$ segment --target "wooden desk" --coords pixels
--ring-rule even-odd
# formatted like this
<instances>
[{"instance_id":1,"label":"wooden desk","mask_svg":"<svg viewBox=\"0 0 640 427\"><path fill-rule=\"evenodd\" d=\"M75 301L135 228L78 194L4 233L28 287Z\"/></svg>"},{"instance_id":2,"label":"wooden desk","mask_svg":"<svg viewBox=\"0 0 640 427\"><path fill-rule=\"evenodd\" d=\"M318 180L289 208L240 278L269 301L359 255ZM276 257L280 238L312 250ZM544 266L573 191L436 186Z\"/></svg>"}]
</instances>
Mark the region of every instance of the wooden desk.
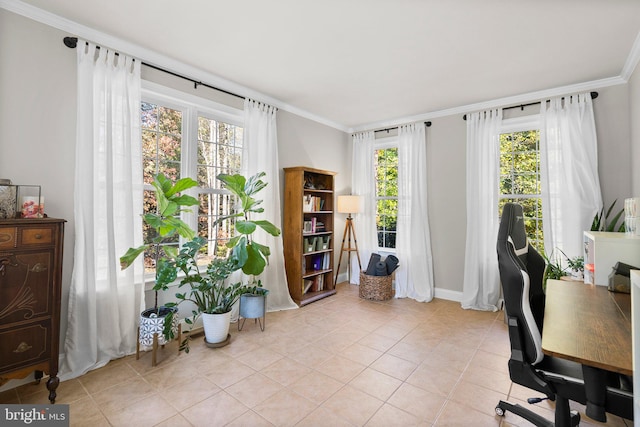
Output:
<instances>
[{"instance_id":1,"label":"wooden desk","mask_svg":"<svg viewBox=\"0 0 640 427\"><path fill-rule=\"evenodd\" d=\"M631 376L633 372L632 365L631 315L631 299L629 294L625 294L609 292L605 286L590 285L582 283L553 280L547 281L544 321L542 339L542 349L545 354L574 361L586 365Z\"/></svg>"}]
</instances>

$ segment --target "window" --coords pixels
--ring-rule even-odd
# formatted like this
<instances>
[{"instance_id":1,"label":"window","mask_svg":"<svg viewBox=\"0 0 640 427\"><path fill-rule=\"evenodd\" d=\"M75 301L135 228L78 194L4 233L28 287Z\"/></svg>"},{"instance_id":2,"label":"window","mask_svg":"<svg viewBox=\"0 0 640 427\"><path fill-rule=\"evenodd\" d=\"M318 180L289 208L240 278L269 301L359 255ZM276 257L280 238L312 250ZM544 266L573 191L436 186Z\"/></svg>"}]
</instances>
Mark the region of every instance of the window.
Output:
<instances>
[{"instance_id":1,"label":"window","mask_svg":"<svg viewBox=\"0 0 640 427\"><path fill-rule=\"evenodd\" d=\"M206 117L198 117L198 144L197 177L199 193L198 226L198 234L208 239L209 243L207 251L208 260L215 256L225 257L228 253L225 245L232 236L234 228L234 221L226 221L221 225L214 228L214 224L218 217L230 214L235 201L227 190L222 189L221 182L215 178L221 173L230 174L239 173L241 166L243 128Z\"/></svg>"},{"instance_id":2,"label":"window","mask_svg":"<svg viewBox=\"0 0 640 427\"><path fill-rule=\"evenodd\" d=\"M544 254L542 205L540 173L539 129L528 129L504 133L500 135L500 180L499 213L506 202L518 203L523 206L525 226L528 238L532 245Z\"/></svg>"},{"instance_id":3,"label":"window","mask_svg":"<svg viewBox=\"0 0 640 427\"><path fill-rule=\"evenodd\" d=\"M376 149L375 154L376 196L376 219L378 242L379 249L395 249L396 245L396 233L398 201L398 148L395 146Z\"/></svg>"},{"instance_id":4,"label":"window","mask_svg":"<svg viewBox=\"0 0 640 427\"><path fill-rule=\"evenodd\" d=\"M221 173L231 174L240 172L242 160L242 149L243 129L241 125L241 111L161 88L159 92L144 92L141 107L142 143L144 178L144 213L155 211L156 205L155 194L151 184L156 174L163 173L173 181L189 176L198 182L198 186L188 191L201 202L188 213L183 213L182 219L209 242L197 261L201 264L207 264L214 256L227 256L226 242L233 236L234 225L230 220L219 226L214 226L216 219L231 212L235 201L229 192L223 188L216 176ZM154 273L153 254L145 253L145 272L150 275ZM155 231L143 223L144 242L148 242L155 238ZM162 244L177 246L181 244L178 236L170 236ZM164 96L165 91L173 96Z\"/></svg>"}]
</instances>

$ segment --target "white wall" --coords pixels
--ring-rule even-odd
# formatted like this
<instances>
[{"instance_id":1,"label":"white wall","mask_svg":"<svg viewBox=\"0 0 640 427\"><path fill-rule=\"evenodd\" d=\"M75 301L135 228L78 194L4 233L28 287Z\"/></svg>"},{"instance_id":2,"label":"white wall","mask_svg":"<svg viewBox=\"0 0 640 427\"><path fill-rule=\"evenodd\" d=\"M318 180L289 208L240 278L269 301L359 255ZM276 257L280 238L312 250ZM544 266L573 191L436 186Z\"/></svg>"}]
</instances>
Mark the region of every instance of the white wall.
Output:
<instances>
[{"instance_id":1,"label":"white wall","mask_svg":"<svg viewBox=\"0 0 640 427\"><path fill-rule=\"evenodd\" d=\"M599 96L593 101L598 143L598 168L604 205L606 209L617 199L615 212L624 208L624 199L632 196L631 185L631 147L629 113L629 90L627 84L598 89Z\"/></svg>"},{"instance_id":2,"label":"white wall","mask_svg":"<svg viewBox=\"0 0 640 427\"><path fill-rule=\"evenodd\" d=\"M66 331L67 303L73 260L74 225L73 220L73 192L76 101L76 76L75 53L62 44L64 33L0 9L0 176L12 180L14 184L33 184L42 186L42 193L46 201L45 211L48 216L67 219L64 244L61 322L62 329L61 346ZM2 388L11 387L11 383Z\"/></svg>"}]
</instances>

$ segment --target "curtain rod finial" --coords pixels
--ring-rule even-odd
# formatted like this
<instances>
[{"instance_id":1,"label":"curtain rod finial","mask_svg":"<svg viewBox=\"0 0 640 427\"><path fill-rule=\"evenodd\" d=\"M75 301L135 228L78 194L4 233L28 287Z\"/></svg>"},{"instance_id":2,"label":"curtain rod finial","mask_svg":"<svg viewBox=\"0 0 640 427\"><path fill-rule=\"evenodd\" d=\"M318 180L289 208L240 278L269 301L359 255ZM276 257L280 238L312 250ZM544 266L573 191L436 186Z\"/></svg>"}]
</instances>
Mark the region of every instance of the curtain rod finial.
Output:
<instances>
[{"instance_id":1,"label":"curtain rod finial","mask_svg":"<svg viewBox=\"0 0 640 427\"><path fill-rule=\"evenodd\" d=\"M70 48L76 48L77 46L78 38L76 37L64 37L63 40L64 45Z\"/></svg>"}]
</instances>

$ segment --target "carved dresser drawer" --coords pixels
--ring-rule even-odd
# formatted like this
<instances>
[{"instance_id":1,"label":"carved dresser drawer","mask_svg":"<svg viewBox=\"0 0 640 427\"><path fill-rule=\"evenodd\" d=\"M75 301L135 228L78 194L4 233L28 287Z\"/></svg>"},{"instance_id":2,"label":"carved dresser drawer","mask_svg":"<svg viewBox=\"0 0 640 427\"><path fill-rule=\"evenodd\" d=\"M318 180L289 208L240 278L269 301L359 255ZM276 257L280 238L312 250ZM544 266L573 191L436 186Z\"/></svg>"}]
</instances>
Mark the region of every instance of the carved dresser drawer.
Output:
<instances>
[{"instance_id":1,"label":"carved dresser drawer","mask_svg":"<svg viewBox=\"0 0 640 427\"><path fill-rule=\"evenodd\" d=\"M5 249L10 249L15 247L16 243L16 227L0 227L0 250Z\"/></svg>"},{"instance_id":2,"label":"carved dresser drawer","mask_svg":"<svg viewBox=\"0 0 640 427\"><path fill-rule=\"evenodd\" d=\"M50 227L42 228L29 228L23 229L20 238L19 245L49 245L53 243L54 228Z\"/></svg>"},{"instance_id":3,"label":"carved dresser drawer","mask_svg":"<svg viewBox=\"0 0 640 427\"><path fill-rule=\"evenodd\" d=\"M0 359L6 368L19 367L25 363L36 363L49 360L50 355L50 342L49 338L51 334L49 322L45 321L34 324L29 324L7 330L0 331L0 341L12 342L13 346L0 346Z\"/></svg>"},{"instance_id":4,"label":"carved dresser drawer","mask_svg":"<svg viewBox=\"0 0 640 427\"><path fill-rule=\"evenodd\" d=\"M58 369L63 237L65 220L44 217L43 219L0 219L0 385L12 378L23 378L35 371L36 381L40 380L44 373L48 374L47 386L51 403L55 402L57 388L59 381L57 375Z\"/></svg>"}]
</instances>

